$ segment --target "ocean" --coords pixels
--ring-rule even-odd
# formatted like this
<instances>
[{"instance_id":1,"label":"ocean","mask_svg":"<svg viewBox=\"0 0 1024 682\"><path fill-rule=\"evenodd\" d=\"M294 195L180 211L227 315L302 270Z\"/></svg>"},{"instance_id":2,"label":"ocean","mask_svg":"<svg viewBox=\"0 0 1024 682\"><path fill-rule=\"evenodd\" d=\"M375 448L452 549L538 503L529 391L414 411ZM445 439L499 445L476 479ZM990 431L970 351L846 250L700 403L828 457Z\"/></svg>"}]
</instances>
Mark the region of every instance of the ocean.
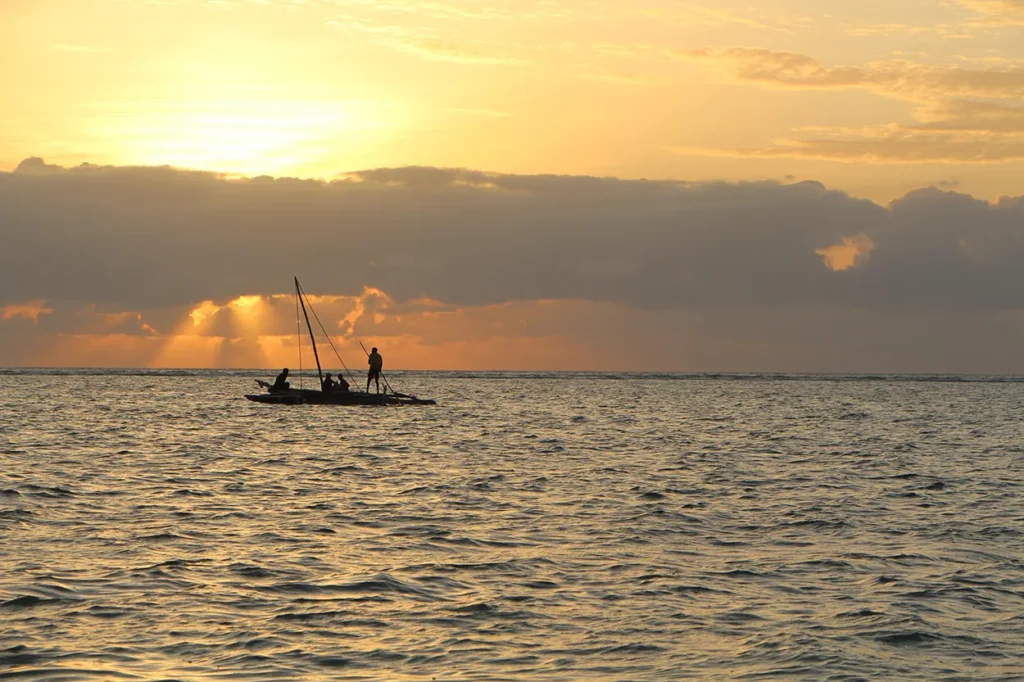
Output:
<instances>
[{"instance_id":1,"label":"ocean","mask_svg":"<svg viewBox=\"0 0 1024 682\"><path fill-rule=\"evenodd\" d=\"M0 379L0 680L1024 680L1024 379L1011 377L955 377L395 372L387 376L399 391L437 399L437 407L260 406L241 397L274 372L186 371L2 370Z\"/></svg>"}]
</instances>

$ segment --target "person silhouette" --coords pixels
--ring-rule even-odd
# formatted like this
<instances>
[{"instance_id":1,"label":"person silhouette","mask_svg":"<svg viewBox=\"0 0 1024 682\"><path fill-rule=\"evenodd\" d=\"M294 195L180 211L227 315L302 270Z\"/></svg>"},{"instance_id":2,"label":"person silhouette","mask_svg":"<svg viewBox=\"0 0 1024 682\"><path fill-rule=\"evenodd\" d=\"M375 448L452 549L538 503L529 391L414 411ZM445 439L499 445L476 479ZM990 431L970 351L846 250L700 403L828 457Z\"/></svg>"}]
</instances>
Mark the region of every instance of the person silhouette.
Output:
<instances>
[{"instance_id":1,"label":"person silhouette","mask_svg":"<svg viewBox=\"0 0 1024 682\"><path fill-rule=\"evenodd\" d=\"M289 382L287 380L289 372L289 368L284 368L280 374L276 378L275 382L269 391L272 393L285 391L289 390L290 386Z\"/></svg>"},{"instance_id":2,"label":"person silhouette","mask_svg":"<svg viewBox=\"0 0 1024 682\"><path fill-rule=\"evenodd\" d=\"M381 374L383 362L382 357L378 352L378 348L374 347L368 357L369 371L367 380L366 391L368 393L371 380L376 383L376 392L380 394L380 386L379 379Z\"/></svg>"}]
</instances>

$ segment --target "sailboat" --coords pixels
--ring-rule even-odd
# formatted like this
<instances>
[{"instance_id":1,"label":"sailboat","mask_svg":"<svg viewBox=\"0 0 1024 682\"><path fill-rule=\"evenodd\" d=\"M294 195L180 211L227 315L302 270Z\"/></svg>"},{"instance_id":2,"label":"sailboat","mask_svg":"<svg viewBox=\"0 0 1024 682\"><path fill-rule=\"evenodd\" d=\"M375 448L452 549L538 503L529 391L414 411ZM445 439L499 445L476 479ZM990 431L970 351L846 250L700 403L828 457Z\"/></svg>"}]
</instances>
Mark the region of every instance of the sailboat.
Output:
<instances>
[{"instance_id":1,"label":"sailboat","mask_svg":"<svg viewBox=\"0 0 1024 682\"><path fill-rule=\"evenodd\" d=\"M435 405L436 401L394 391L382 373L381 378L384 384L384 391L380 394L354 390L340 390L326 391L318 389L291 388L281 391L273 391L270 384L257 379L257 384L266 389L267 393L246 394L244 398L259 403L285 405L307 404L352 406L375 405ZM296 276L294 280L298 307L300 307L309 333L321 387L323 384L323 374L313 330L307 310L312 311L317 322L342 365L347 370L338 352L311 305ZM300 340L300 377L301 375L301 338Z\"/></svg>"}]
</instances>

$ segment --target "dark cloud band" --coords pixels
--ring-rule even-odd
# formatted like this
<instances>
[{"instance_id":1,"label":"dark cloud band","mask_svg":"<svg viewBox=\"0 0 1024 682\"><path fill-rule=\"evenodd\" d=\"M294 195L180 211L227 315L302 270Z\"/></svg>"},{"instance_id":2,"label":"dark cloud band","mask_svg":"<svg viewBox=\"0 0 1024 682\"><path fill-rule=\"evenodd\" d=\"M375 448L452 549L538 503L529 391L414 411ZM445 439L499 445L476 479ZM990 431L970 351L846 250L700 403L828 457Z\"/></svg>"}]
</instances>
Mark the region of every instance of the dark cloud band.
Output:
<instances>
[{"instance_id":1,"label":"dark cloud band","mask_svg":"<svg viewBox=\"0 0 1024 682\"><path fill-rule=\"evenodd\" d=\"M622 303L637 308L706 309L724 306L850 305L864 308L1015 309L1024 303L1024 202L1011 198L993 205L962 195L931 190L913 192L887 208L809 183L696 183L557 176L516 176L431 168L382 169L351 174L331 183L283 178L228 179L217 174L158 168L84 166L67 170L31 159L12 173L0 173L0 306L28 301L73 301L135 310L286 291L293 273L301 276L312 293L356 295L367 285L381 288L399 302L425 297L457 305L481 305L516 300L567 299ZM821 251L843 244L872 244L871 254L844 271L830 270Z\"/></svg>"}]
</instances>

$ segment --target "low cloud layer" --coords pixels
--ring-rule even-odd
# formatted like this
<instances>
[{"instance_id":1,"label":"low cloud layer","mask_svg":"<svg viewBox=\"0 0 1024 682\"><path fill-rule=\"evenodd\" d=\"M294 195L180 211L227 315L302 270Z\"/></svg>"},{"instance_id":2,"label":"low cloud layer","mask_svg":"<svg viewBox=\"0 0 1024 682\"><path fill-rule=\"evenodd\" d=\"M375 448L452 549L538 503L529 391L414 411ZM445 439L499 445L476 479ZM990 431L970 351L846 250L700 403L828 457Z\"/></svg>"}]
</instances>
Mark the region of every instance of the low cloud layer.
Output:
<instances>
[{"instance_id":1,"label":"low cloud layer","mask_svg":"<svg viewBox=\"0 0 1024 682\"><path fill-rule=\"evenodd\" d=\"M720 369L780 369L796 369L817 348L816 371L858 351L865 364L887 356L890 370L938 325L959 330L929 351L944 362L956 357L975 328L978 348L995 342L1005 363L1019 338L1024 286L1024 200L1009 197L994 204L935 189L916 190L885 208L812 183L693 183L562 176L517 176L432 168L383 169L354 173L330 183L282 178L229 179L215 174L170 169L84 166L68 170L33 158L0 178L0 320L7 330L0 353L23 359L35 335L139 338L140 348L154 339L182 333L233 340L294 334L293 300L272 297L289 291L296 274L316 300L329 333L342 339L362 336L416 338L423 363L429 365L429 348L468 340L482 346L534 339L566 338L575 358L600 365L616 355L626 359L638 334L654 340L644 368L687 368L685 358L703 354ZM236 359L211 361L247 365L255 356L250 348ZM762 364L739 361L762 356Z\"/></svg>"},{"instance_id":2,"label":"low cloud layer","mask_svg":"<svg viewBox=\"0 0 1024 682\"><path fill-rule=\"evenodd\" d=\"M639 308L700 308L739 305L848 304L861 306L1014 309L1024 303L1024 205L1018 197L992 204L955 193L926 189L910 193L887 208L811 183L690 183L583 177L493 175L475 171L411 168L364 171L330 183L282 178L229 179L213 174L158 168L79 167L70 170L29 159L14 172L0 174L0 306L39 300L150 308L287 291L297 273L315 293L356 295L366 286L378 287L400 302L424 297L458 305L486 305L515 300L572 299L622 303ZM849 241L873 244L855 267L831 269L823 251Z\"/></svg>"}]
</instances>

